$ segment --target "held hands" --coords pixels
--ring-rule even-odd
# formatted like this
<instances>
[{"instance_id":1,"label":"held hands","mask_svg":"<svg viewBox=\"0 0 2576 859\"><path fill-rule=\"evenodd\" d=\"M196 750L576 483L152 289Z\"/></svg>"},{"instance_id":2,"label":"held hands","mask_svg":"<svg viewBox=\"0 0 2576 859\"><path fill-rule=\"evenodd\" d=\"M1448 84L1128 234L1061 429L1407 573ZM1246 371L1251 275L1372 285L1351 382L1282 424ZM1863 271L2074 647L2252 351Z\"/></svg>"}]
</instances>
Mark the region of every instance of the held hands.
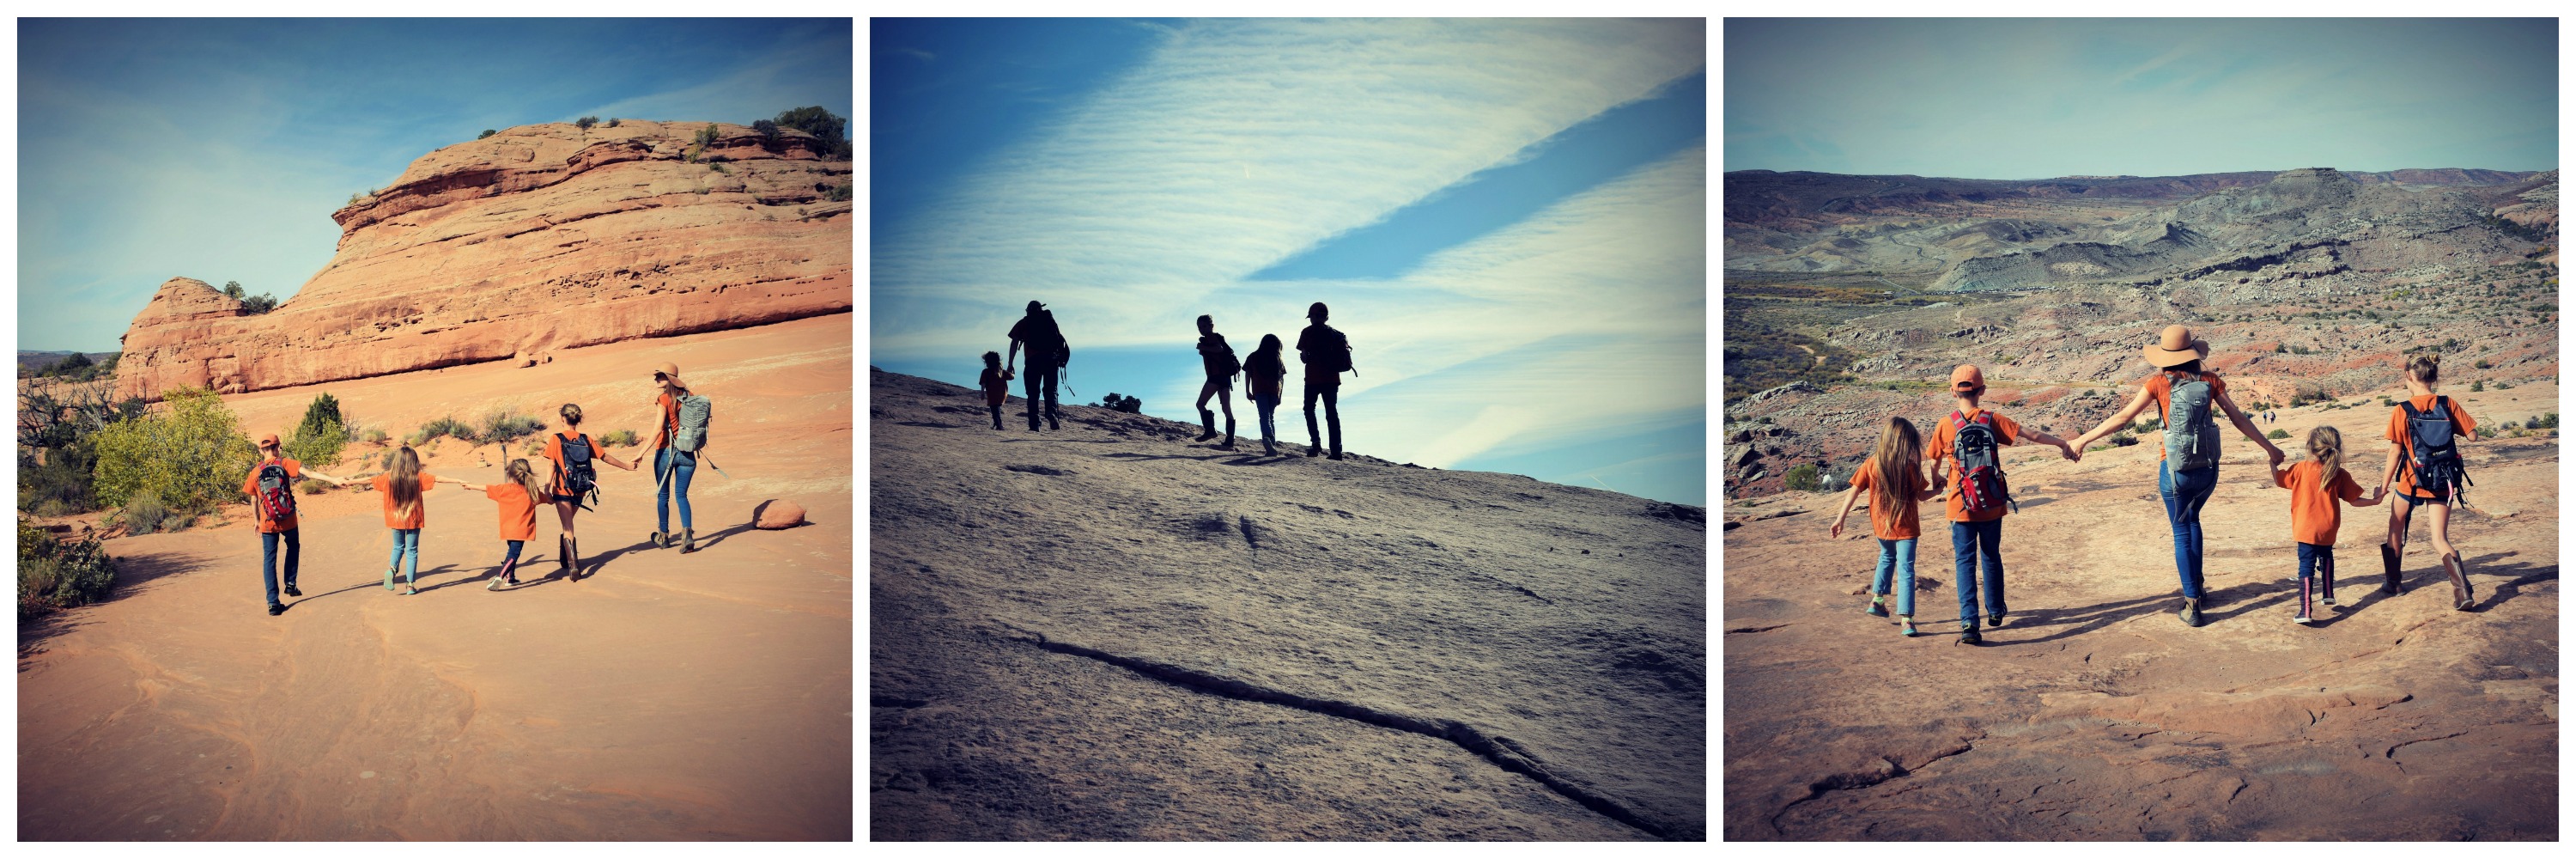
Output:
<instances>
[{"instance_id":1,"label":"held hands","mask_svg":"<svg viewBox=\"0 0 2576 859\"><path fill-rule=\"evenodd\" d=\"M2285 460L2287 455L2277 447L2267 444L2266 449L2270 464L2273 469L2278 470Z\"/></svg>"},{"instance_id":2,"label":"held hands","mask_svg":"<svg viewBox=\"0 0 2576 859\"><path fill-rule=\"evenodd\" d=\"M2080 462L2084 446L2080 443L2066 442L2060 445L2062 457L2071 462Z\"/></svg>"}]
</instances>

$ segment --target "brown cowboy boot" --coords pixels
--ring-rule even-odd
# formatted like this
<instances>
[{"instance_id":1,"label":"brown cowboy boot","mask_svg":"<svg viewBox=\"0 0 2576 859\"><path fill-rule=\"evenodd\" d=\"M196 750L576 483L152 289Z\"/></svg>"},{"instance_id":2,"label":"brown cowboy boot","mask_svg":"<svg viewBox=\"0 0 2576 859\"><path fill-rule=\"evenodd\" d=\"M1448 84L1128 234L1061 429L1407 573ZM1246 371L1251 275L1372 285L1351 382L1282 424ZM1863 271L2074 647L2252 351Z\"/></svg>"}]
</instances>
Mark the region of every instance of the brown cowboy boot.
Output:
<instances>
[{"instance_id":1,"label":"brown cowboy boot","mask_svg":"<svg viewBox=\"0 0 2576 859\"><path fill-rule=\"evenodd\" d=\"M2454 589L2455 610L2468 611L2473 607L2474 599L2473 590L2466 577L2467 566L2455 551L2454 553L2443 556L2442 561Z\"/></svg>"},{"instance_id":2,"label":"brown cowboy boot","mask_svg":"<svg viewBox=\"0 0 2576 859\"><path fill-rule=\"evenodd\" d=\"M2400 557L2397 551L2382 542L2379 547L2384 566L2385 574L2380 590L2382 594L2393 595L2402 593Z\"/></svg>"}]
</instances>

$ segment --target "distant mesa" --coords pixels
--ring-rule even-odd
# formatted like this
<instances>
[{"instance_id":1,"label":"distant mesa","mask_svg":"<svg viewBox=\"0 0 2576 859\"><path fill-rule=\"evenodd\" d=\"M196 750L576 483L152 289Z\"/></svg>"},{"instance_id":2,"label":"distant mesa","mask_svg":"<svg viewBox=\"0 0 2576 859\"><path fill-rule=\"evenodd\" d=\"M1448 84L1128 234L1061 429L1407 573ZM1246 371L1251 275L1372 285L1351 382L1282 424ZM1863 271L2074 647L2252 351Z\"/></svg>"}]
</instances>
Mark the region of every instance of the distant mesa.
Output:
<instances>
[{"instance_id":1,"label":"distant mesa","mask_svg":"<svg viewBox=\"0 0 2576 859\"><path fill-rule=\"evenodd\" d=\"M535 364L554 349L750 326L853 309L852 162L820 160L829 147L803 131L780 128L772 140L748 125L623 120L614 128L557 123L517 127L436 150L418 159L390 186L361 193L331 216L343 229L336 256L285 303L258 316L199 279L180 277L166 281L128 327L118 370L118 395L153 398L178 385L241 392L512 358ZM715 139L701 147L695 138L712 124Z\"/></svg>"}]
</instances>

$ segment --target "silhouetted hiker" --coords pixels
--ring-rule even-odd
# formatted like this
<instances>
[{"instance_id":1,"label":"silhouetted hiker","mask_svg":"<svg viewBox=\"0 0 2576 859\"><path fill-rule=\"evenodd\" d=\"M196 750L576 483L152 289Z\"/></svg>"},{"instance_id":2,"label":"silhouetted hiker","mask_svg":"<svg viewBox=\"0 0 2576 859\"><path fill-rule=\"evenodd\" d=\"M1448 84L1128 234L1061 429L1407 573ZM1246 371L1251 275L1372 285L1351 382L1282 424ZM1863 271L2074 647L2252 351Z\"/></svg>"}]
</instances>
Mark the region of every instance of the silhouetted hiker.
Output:
<instances>
[{"instance_id":1,"label":"silhouetted hiker","mask_svg":"<svg viewBox=\"0 0 2576 859\"><path fill-rule=\"evenodd\" d=\"M288 597L301 597L297 583L300 549L300 538L294 493L296 481L308 476L338 485L347 481L318 472L306 472L299 461L283 457L278 435L271 433L261 437L257 444L261 459L251 470L243 485L243 492L251 498L257 531L263 544L262 573L268 612L272 616L280 614L286 609L279 599L278 550L281 540L285 546L283 570L284 592Z\"/></svg>"},{"instance_id":2,"label":"silhouetted hiker","mask_svg":"<svg viewBox=\"0 0 2576 859\"><path fill-rule=\"evenodd\" d=\"M1196 321L1201 335L1196 348L1202 358L1207 377L1199 394L1196 406L1202 417L1204 434L1195 440L1203 442L1215 437L1214 414L1204 406L1212 396L1217 399L1226 417L1225 441L1216 447L1230 450L1234 448L1236 421L1231 409L1233 377L1243 369L1234 352L1221 335L1215 332L1211 315L1200 315Z\"/></svg>"},{"instance_id":3,"label":"silhouetted hiker","mask_svg":"<svg viewBox=\"0 0 2576 859\"><path fill-rule=\"evenodd\" d=\"M1248 382L1248 392L1256 407L1266 456L1276 456L1274 414L1283 397L1283 382L1287 371L1282 354L1283 342L1273 334L1265 334L1256 350L1243 364L1243 370Z\"/></svg>"},{"instance_id":4,"label":"silhouetted hiker","mask_svg":"<svg viewBox=\"0 0 2576 859\"><path fill-rule=\"evenodd\" d=\"M1326 324L1329 311L1324 302L1314 302L1307 315L1312 324L1302 330L1296 345L1305 368L1304 387L1304 411L1310 437L1308 457L1317 456L1324 443L1316 423L1316 406L1319 396L1324 404L1330 432L1330 459L1343 459L1342 436L1337 404L1340 372L1355 371L1348 339L1344 334Z\"/></svg>"},{"instance_id":5,"label":"silhouetted hiker","mask_svg":"<svg viewBox=\"0 0 2576 859\"><path fill-rule=\"evenodd\" d=\"M1056 389L1061 371L1069 358L1069 348L1052 314L1041 302L1033 300L1028 303L1025 316L1009 330L1010 351L1006 364L1006 372L1015 366L1020 352L1025 346L1029 354L1030 368L1025 374L1025 395L1029 404L1028 420L1031 431L1038 431L1040 397L1043 392L1044 413L1049 429L1060 429Z\"/></svg>"},{"instance_id":6,"label":"silhouetted hiker","mask_svg":"<svg viewBox=\"0 0 2576 859\"><path fill-rule=\"evenodd\" d=\"M2121 410L2075 442L2078 450L2123 427L2149 404L2157 405L2163 424L2164 444L2159 450L2159 490L2167 511L2184 605L2177 614L2186 625L2197 627L2201 622L2199 603L2203 596L2203 531L2200 515L2217 484L2220 434L2213 415L2222 410L2233 426L2265 451L2275 470L2286 458L2241 411L2226 393L2226 383L2216 374L2201 369L2210 349L2206 341L2196 340L2184 325L2163 328L2158 342L2144 345L2142 355L2159 370L2141 383L2141 391Z\"/></svg>"},{"instance_id":7,"label":"silhouetted hiker","mask_svg":"<svg viewBox=\"0 0 2576 859\"><path fill-rule=\"evenodd\" d=\"M1001 354L989 350L983 356L985 366L979 379L979 387L986 401L994 429L1003 430L1000 410L1007 398L1008 384L1013 378L1012 374L1001 366Z\"/></svg>"},{"instance_id":8,"label":"silhouetted hiker","mask_svg":"<svg viewBox=\"0 0 2576 859\"><path fill-rule=\"evenodd\" d=\"M2424 354L2411 359L2404 378L2410 396L2392 409L2385 437L2392 442L2381 484L2384 490L2393 481L2397 488L2388 537L2381 547L2385 572L2382 591L2391 595L2402 593L2402 555L2413 512L2419 506L2430 510L2431 540L2454 589L2454 608L2465 612L2474 606L2473 591L2467 579L2468 568L2450 541L2448 530L2452 502L2467 482L2455 438L2475 439L2475 422L2456 401L2437 394L2433 387L2438 381L2438 355Z\"/></svg>"},{"instance_id":9,"label":"silhouetted hiker","mask_svg":"<svg viewBox=\"0 0 2576 859\"><path fill-rule=\"evenodd\" d=\"M548 488L539 497L553 505L558 513L561 529L558 546L558 564L575 582L579 580L577 532L575 526L576 514L585 507L585 499L597 496L595 462L603 462L633 472L639 463L621 462L578 429L583 419L583 410L576 404L566 403L558 411L564 428L549 436L542 455L553 464Z\"/></svg>"}]
</instances>

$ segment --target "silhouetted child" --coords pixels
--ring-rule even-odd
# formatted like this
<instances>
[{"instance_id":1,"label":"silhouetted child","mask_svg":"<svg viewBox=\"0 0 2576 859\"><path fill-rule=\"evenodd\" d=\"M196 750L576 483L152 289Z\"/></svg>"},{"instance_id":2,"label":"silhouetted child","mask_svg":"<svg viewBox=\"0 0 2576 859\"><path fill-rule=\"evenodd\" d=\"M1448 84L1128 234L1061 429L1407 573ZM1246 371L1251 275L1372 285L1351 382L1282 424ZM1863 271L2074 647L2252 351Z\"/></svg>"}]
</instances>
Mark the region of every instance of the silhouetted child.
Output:
<instances>
[{"instance_id":1,"label":"silhouetted child","mask_svg":"<svg viewBox=\"0 0 2576 859\"><path fill-rule=\"evenodd\" d=\"M1873 598L1866 612L1875 617L1888 617L1884 603L1892 583L1898 594L1897 616L1901 635L1912 637L1918 633L1913 624L1916 550L1919 535L1918 502L1936 498L1938 493L1922 473L1920 457L1921 439L1915 427L1903 418L1889 417L1873 456L1852 473L1851 486L1828 533L1841 538L1844 523L1862 491L1870 492L1868 515L1881 552L1872 585Z\"/></svg>"},{"instance_id":2,"label":"silhouetted child","mask_svg":"<svg viewBox=\"0 0 2576 859\"><path fill-rule=\"evenodd\" d=\"M1002 367L1000 353L992 351L983 353L984 369L979 380L979 387L988 406L994 429L1002 431L1001 410L1008 393L1008 385L1015 374Z\"/></svg>"},{"instance_id":3,"label":"silhouetted child","mask_svg":"<svg viewBox=\"0 0 2576 859\"><path fill-rule=\"evenodd\" d=\"M2312 620L2312 593L2321 593L2325 605L2335 605L2333 549L2340 525L2339 501L2361 507L2378 505L2386 489L2366 496L2343 465L2343 450L2339 433L2334 427L2320 426L2311 431L2305 444L2312 459L2274 468L2275 485L2291 490L2290 523L2297 546L2300 599L2293 621L2304 625Z\"/></svg>"},{"instance_id":4,"label":"silhouetted child","mask_svg":"<svg viewBox=\"0 0 2576 859\"><path fill-rule=\"evenodd\" d=\"M505 543L505 555L486 590L500 590L504 585L515 586L521 584L515 577L515 567L525 543L533 538L537 499L551 497L546 485L538 479L528 459L512 459L504 469L507 482L488 485L471 484L459 479L446 480L470 491L480 491L499 505L499 536Z\"/></svg>"},{"instance_id":5,"label":"silhouetted child","mask_svg":"<svg viewBox=\"0 0 2576 859\"><path fill-rule=\"evenodd\" d=\"M1274 334L1265 334L1255 352L1243 362L1243 372L1248 382L1248 392L1257 408L1265 455L1276 456L1274 414L1283 397L1283 384L1287 369L1284 362L1282 341Z\"/></svg>"},{"instance_id":6,"label":"silhouetted child","mask_svg":"<svg viewBox=\"0 0 2576 859\"><path fill-rule=\"evenodd\" d=\"M1982 593L1990 627L2002 627L2006 612L2000 553L2000 525L2010 503L1998 450L2023 438L2057 447L2068 461L2080 458L2067 442L2036 430L2027 430L2006 417L1980 408L1979 401L1986 388L1979 367L1963 363L1955 368L1950 379L1956 410L1939 424L1925 449L1936 483L1947 481L1946 512L1950 525L1963 643L1980 645L1978 597ZM1978 583L1981 557L1983 576L1982 590Z\"/></svg>"},{"instance_id":7,"label":"silhouetted child","mask_svg":"<svg viewBox=\"0 0 2576 859\"><path fill-rule=\"evenodd\" d=\"M2382 591L2392 595L2402 592L2402 552L2415 507L2429 509L2431 537L2442 564L2454 588L2454 607L2464 612L2474 606L2473 592L2467 578L2468 568L2449 540L2448 526L2455 493L2464 488L2466 478L2455 437L2474 439L2475 421L2453 400L2437 394L2438 356L2424 353L2413 358L2407 366L2405 382L2411 396L2391 410L2386 437L2392 443L2381 485L2383 490L2393 481L2397 488L2387 540L2381 545L2385 575Z\"/></svg>"}]
</instances>

